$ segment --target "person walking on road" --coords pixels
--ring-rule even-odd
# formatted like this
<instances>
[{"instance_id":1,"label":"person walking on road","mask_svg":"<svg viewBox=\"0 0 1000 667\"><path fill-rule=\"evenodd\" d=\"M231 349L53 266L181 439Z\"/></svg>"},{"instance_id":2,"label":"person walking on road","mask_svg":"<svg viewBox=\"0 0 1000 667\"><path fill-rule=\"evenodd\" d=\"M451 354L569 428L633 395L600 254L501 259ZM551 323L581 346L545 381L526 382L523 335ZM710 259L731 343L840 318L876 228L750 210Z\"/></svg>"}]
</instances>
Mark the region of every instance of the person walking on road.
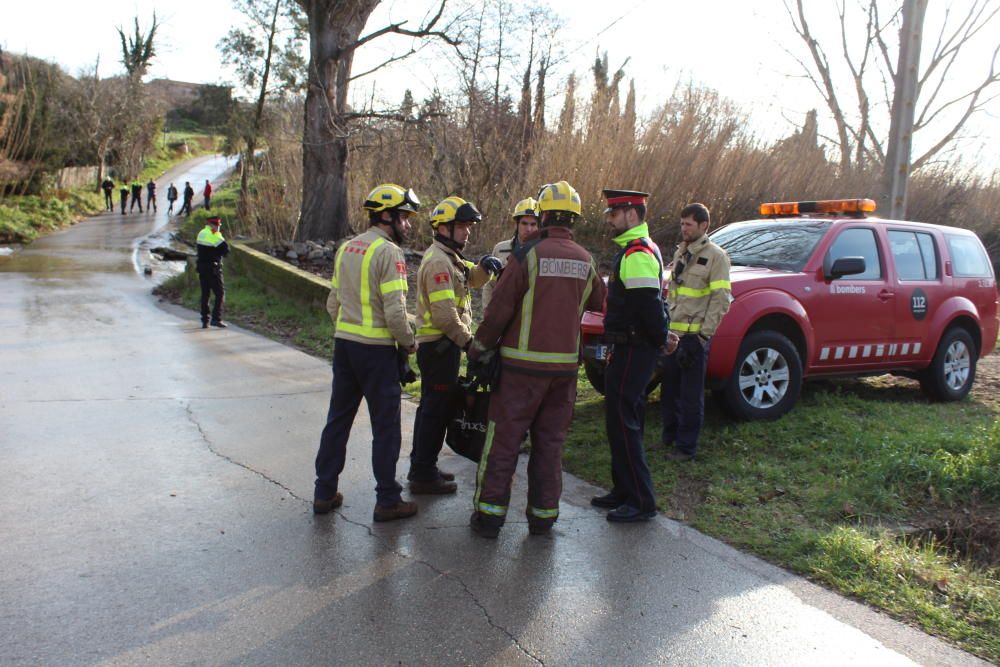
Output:
<instances>
[{"instance_id":1,"label":"person walking on road","mask_svg":"<svg viewBox=\"0 0 1000 667\"><path fill-rule=\"evenodd\" d=\"M511 238L503 240L496 244L491 254L497 257L505 267L510 254L520 245L527 242L538 231L538 220L537 203L535 199L529 197L518 202L512 211L511 218L514 224L514 234ZM490 302L496 282L492 281L484 286L482 292L482 306L484 314Z\"/></svg>"},{"instance_id":2,"label":"person walking on road","mask_svg":"<svg viewBox=\"0 0 1000 667\"><path fill-rule=\"evenodd\" d=\"M128 203L129 192L130 192L127 182L123 181L123 182L119 190L120 204L122 216L126 214L126 207Z\"/></svg>"},{"instance_id":3,"label":"person walking on road","mask_svg":"<svg viewBox=\"0 0 1000 667\"><path fill-rule=\"evenodd\" d=\"M614 242L620 247L609 279L604 341L613 346L605 375L605 406L607 435L611 450L612 488L609 494L592 498L591 505L609 509L606 519L613 522L632 522L648 520L656 515L655 495L643 443L647 387L662 347L669 351L667 320L662 295L662 259L658 248L649 237L648 225L644 222L648 193L622 190L603 190L607 202L605 220L615 235Z\"/></svg>"},{"instance_id":4,"label":"person walking on road","mask_svg":"<svg viewBox=\"0 0 1000 667\"><path fill-rule=\"evenodd\" d=\"M210 210L210 204L212 193L212 186L208 179L206 179L204 189L203 188L204 206L205 210Z\"/></svg>"},{"instance_id":5,"label":"person walking on road","mask_svg":"<svg viewBox=\"0 0 1000 667\"><path fill-rule=\"evenodd\" d=\"M194 195L194 191L189 182L185 182L185 187L183 193L183 203L178 215L183 214L190 216L192 208L192 203Z\"/></svg>"},{"instance_id":6,"label":"person walking on road","mask_svg":"<svg viewBox=\"0 0 1000 667\"><path fill-rule=\"evenodd\" d=\"M147 195L147 211L157 212L156 191L157 186L154 180L150 178L146 185Z\"/></svg>"},{"instance_id":7,"label":"person walking on road","mask_svg":"<svg viewBox=\"0 0 1000 667\"><path fill-rule=\"evenodd\" d=\"M680 214L681 242L674 255L670 268L668 297L671 330L681 337L677 354L668 357L661 389L661 406L663 426L662 442L669 451L666 459L677 462L689 461L695 457L704 414L704 382L711 339L731 304L730 261L726 252L707 237L710 224L710 211L703 204L694 203L685 207Z\"/></svg>"},{"instance_id":8,"label":"person walking on road","mask_svg":"<svg viewBox=\"0 0 1000 667\"><path fill-rule=\"evenodd\" d=\"M113 195L114 183L110 178L106 177L102 182L101 187L104 193L106 211L113 212L114 208Z\"/></svg>"},{"instance_id":9,"label":"person walking on road","mask_svg":"<svg viewBox=\"0 0 1000 667\"><path fill-rule=\"evenodd\" d=\"M197 261L196 265L201 289L200 307L202 327L207 329L209 325L223 329L227 326L222 320L222 314L225 294L222 263L229 250L228 244L223 237L220 230L222 220L218 216L207 218L205 227L199 232L197 239ZM209 299L210 293L214 294L214 302L211 312L211 320L209 320Z\"/></svg>"},{"instance_id":10,"label":"person walking on road","mask_svg":"<svg viewBox=\"0 0 1000 667\"><path fill-rule=\"evenodd\" d=\"M137 204L138 205L140 214L143 212L142 201L142 197L143 185L137 180L131 184L131 200L129 208L130 214Z\"/></svg>"},{"instance_id":11,"label":"person walking on road","mask_svg":"<svg viewBox=\"0 0 1000 667\"><path fill-rule=\"evenodd\" d=\"M542 222L540 235L514 250L494 291L493 299L469 349L470 373L482 373L498 352L501 368L498 385L490 399L486 439L477 474L477 484L469 526L482 537L497 538L508 511L511 482L517 464L519 447L525 432L530 431L532 444L528 466L528 506L526 512L530 534L547 534L557 519L562 488L561 471L562 449L572 417L576 395L580 337L579 322L584 310L600 310L606 291L591 254L573 241L572 226L582 211L580 196L566 181L543 186L537 199Z\"/></svg>"},{"instance_id":12,"label":"person walking on road","mask_svg":"<svg viewBox=\"0 0 1000 667\"><path fill-rule=\"evenodd\" d=\"M167 212L168 216L172 214L174 205L178 197L178 193L177 189L171 181L167 191L168 208Z\"/></svg>"},{"instance_id":13,"label":"person walking on road","mask_svg":"<svg viewBox=\"0 0 1000 667\"><path fill-rule=\"evenodd\" d=\"M471 289L483 286L500 273L501 263L495 256L485 256L476 263L466 260L462 254L474 225L483 219L473 204L453 195L438 203L430 219L434 240L423 256L417 275L417 339L418 343L417 360L421 376L421 393L414 424L413 441L408 478L411 494L449 494L458 490L452 474L439 471L437 463L451 415L453 394L457 384L462 350L467 348L472 339Z\"/></svg>"},{"instance_id":14,"label":"person walking on road","mask_svg":"<svg viewBox=\"0 0 1000 667\"><path fill-rule=\"evenodd\" d=\"M396 347L408 355L416 351L416 342L407 317L406 304L407 283L405 258L400 246L410 229L410 216L418 211L420 203L414 192L393 184L382 184L370 192L362 207L369 215L369 230L341 244L336 255L327 308L334 323L333 381L327 421L322 433L315 463L316 475L313 506L314 514L326 514L342 505L343 496L338 490L339 478L344 469L347 444L354 419L363 396L367 404L372 430L372 465L376 483L376 503L372 518L378 522L407 518L417 514L417 504L401 498L401 487L395 477L401 442L400 369Z\"/></svg>"}]
</instances>

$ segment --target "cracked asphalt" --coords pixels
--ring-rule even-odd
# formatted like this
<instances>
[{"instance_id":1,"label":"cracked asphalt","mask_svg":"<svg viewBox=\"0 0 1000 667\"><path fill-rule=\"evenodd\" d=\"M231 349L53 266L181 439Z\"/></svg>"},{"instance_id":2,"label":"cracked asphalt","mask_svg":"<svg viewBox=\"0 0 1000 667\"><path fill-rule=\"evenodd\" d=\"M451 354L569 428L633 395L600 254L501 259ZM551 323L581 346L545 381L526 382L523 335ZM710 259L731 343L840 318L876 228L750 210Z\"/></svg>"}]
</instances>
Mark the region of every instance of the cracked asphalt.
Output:
<instances>
[{"instance_id":1,"label":"cracked asphalt","mask_svg":"<svg viewBox=\"0 0 1000 667\"><path fill-rule=\"evenodd\" d=\"M610 525L586 501L599 490L567 475L561 518L551 536L530 538L523 518L525 479L518 473L511 518L497 542L474 537L467 527L474 481L473 464L446 454L441 467L456 473L460 486L456 497L419 497L420 514L411 521L371 524L375 485L370 470L370 428L363 409L351 437L341 510L324 518L311 515L312 464L329 397L330 365L239 328L201 330L194 313L158 304L132 262L135 243L165 224L160 215L103 214L0 259L0 642L0 665L213 665L234 664L409 665L704 665L983 664L966 653L667 519L631 526ZM228 166L221 159L203 158L177 168L159 182L214 179ZM415 405L403 404L405 459Z\"/></svg>"}]
</instances>

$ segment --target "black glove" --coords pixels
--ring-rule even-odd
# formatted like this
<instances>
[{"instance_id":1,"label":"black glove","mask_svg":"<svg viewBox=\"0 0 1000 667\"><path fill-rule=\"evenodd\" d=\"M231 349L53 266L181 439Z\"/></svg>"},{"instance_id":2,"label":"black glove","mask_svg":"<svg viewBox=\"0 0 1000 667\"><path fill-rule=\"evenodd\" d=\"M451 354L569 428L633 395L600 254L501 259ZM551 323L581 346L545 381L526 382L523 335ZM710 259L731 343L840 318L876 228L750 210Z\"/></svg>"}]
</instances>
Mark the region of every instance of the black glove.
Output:
<instances>
[{"instance_id":1,"label":"black glove","mask_svg":"<svg viewBox=\"0 0 1000 667\"><path fill-rule=\"evenodd\" d=\"M487 271L491 276L495 277L499 275L503 269L503 265L500 259L491 255L485 255L478 260L477 264Z\"/></svg>"},{"instance_id":2,"label":"black glove","mask_svg":"<svg viewBox=\"0 0 1000 667\"><path fill-rule=\"evenodd\" d=\"M410 365L409 360L409 355L406 349L397 346L397 359L399 374L399 380L401 385L409 384L416 381L417 377L416 373Z\"/></svg>"},{"instance_id":3,"label":"black glove","mask_svg":"<svg viewBox=\"0 0 1000 667\"><path fill-rule=\"evenodd\" d=\"M495 349L485 350L477 359L468 359L467 368L467 375L470 380L480 386L491 390L496 388L499 380L500 364L500 356Z\"/></svg>"}]
</instances>

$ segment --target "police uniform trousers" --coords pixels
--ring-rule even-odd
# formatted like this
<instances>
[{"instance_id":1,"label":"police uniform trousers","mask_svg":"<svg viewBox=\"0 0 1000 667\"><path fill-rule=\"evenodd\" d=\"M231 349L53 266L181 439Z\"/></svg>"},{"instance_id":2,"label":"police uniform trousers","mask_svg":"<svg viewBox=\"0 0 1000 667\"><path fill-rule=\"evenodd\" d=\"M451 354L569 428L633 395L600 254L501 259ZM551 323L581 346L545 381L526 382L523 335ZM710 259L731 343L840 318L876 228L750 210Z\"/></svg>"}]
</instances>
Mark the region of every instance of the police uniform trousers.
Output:
<instances>
[{"instance_id":1,"label":"police uniform trousers","mask_svg":"<svg viewBox=\"0 0 1000 667\"><path fill-rule=\"evenodd\" d=\"M415 418L410 468L408 480L433 481L439 476L437 461L442 448L448 424L453 415L454 393L458 377L461 354L461 349L447 337L421 344L417 351L417 361L421 377L421 395Z\"/></svg>"},{"instance_id":2,"label":"police uniform trousers","mask_svg":"<svg viewBox=\"0 0 1000 667\"><path fill-rule=\"evenodd\" d=\"M401 419L399 369L395 345L371 345L344 339L335 339L332 390L326 425L322 432L319 450L315 461L316 477L314 499L325 500L333 498L338 490L338 481L345 465L348 439L361 399L365 399L370 417L372 434L372 466L376 482L377 505L392 506L401 500L401 487L395 479L396 466L399 456L401 437Z\"/></svg>"},{"instance_id":3,"label":"police uniform trousers","mask_svg":"<svg viewBox=\"0 0 1000 667\"><path fill-rule=\"evenodd\" d=\"M655 511L655 498L652 481L645 453L643 441L646 404L646 392L657 357L657 348L649 344L640 343L636 344L616 344L605 374L605 403L607 436L610 443L613 487L611 493L625 505L643 512Z\"/></svg>"},{"instance_id":4,"label":"police uniform trousers","mask_svg":"<svg viewBox=\"0 0 1000 667\"><path fill-rule=\"evenodd\" d=\"M695 454L704 416L704 384L710 343L703 346L699 337L694 335L688 335L681 338L678 351L666 357L661 390L661 407L663 427L662 442L666 448L673 447L686 454ZM685 349L679 356L680 347ZM679 360L684 359L683 367Z\"/></svg>"},{"instance_id":5,"label":"police uniform trousers","mask_svg":"<svg viewBox=\"0 0 1000 667\"><path fill-rule=\"evenodd\" d=\"M528 481L528 505L526 514L530 523L551 525L557 518L562 488L561 465L563 446L572 418L576 396L576 376L541 376L524 373L505 367L501 371L499 387L490 398L486 439L477 474L477 486L474 505L484 523L502 526L508 510L512 479L516 469L519 451L525 432L530 432L532 446L527 467Z\"/></svg>"},{"instance_id":6,"label":"police uniform trousers","mask_svg":"<svg viewBox=\"0 0 1000 667\"><path fill-rule=\"evenodd\" d=\"M202 323L209 321L209 301L210 293L214 294L214 301L211 313L211 321L220 321L222 316L222 309L225 293L223 276L221 266L214 264L198 263L197 268L201 290L200 309Z\"/></svg>"}]
</instances>

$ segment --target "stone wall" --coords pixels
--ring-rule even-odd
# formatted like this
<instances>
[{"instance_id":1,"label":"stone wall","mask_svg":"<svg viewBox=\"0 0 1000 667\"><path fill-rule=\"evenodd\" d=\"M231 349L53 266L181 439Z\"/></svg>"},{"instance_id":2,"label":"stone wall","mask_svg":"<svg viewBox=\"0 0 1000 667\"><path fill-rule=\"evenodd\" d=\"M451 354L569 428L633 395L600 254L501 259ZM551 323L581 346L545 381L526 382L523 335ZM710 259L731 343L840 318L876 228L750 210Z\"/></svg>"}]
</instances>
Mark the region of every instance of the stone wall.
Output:
<instances>
[{"instance_id":1,"label":"stone wall","mask_svg":"<svg viewBox=\"0 0 1000 667\"><path fill-rule=\"evenodd\" d=\"M59 170L56 175L56 186L60 189L67 189L90 186L96 188L99 168L96 166L85 166L83 167L69 167Z\"/></svg>"},{"instance_id":2,"label":"stone wall","mask_svg":"<svg viewBox=\"0 0 1000 667\"><path fill-rule=\"evenodd\" d=\"M302 304L319 308L325 312L325 308L330 289L329 281L254 249L247 243L236 241L229 241L231 252L225 262L241 274L251 278L269 292L279 296L291 299Z\"/></svg>"}]
</instances>

